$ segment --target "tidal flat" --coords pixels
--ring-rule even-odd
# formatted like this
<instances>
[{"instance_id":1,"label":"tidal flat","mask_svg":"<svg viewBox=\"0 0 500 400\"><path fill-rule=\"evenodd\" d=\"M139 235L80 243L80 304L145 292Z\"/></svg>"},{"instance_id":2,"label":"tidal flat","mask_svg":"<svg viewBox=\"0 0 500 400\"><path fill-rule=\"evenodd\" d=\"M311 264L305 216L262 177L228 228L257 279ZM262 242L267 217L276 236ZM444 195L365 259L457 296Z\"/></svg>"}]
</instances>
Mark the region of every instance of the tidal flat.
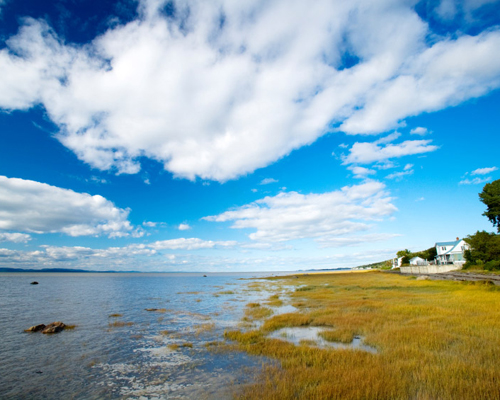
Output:
<instances>
[{"instance_id":1,"label":"tidal flat","mask_svg":"<svg viewBox=\"0 0 500 400\"><path fill-rule=\"evenodd\" d=\"M274 293L265 304L249 303L239 329L226 330L225 337L250 355L264 356L272 362L264 366L260 375L235 396L241 399L490 399L500 399L500 287L482 283L417 280L413 277L379 272L364 273L310 274L259 279L261 286ZM312 329L321 336L321 340L348 345L356 340L374 352L359 347L321 345L317 340L290 341L285 332L281 337L275 333L287 329ZM288 307L286 313L279 312L280 307L273 308L273 304ZM265 306L265 313L256 311Z\"/></svg>"}]
</instances>

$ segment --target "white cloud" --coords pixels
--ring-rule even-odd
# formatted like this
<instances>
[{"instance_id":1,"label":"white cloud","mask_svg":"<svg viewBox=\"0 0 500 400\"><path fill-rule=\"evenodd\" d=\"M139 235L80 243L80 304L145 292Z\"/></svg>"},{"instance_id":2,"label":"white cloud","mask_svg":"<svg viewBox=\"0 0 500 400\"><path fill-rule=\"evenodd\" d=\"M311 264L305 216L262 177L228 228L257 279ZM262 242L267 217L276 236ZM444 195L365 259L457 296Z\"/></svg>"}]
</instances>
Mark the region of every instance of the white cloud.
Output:
<instances>
[{"instance_id":1,"label":"white cloud","mask_svg":"<svg viewBox=\"0 0 500 400\"><path fill-rule=\"evenodd\" d=\"M475 170L470 173L470 175L485 175L498 170L498 168L496 167L488 167L486 168L480 168Z\"/></svg>"},{"instance_id":2,"label":"white cloud","mask_svg":"<svg viewBox=\"0 0 500 400\"><path fill-rule=\"evenodd\" d=\"M1 233L0 231L0 242L8 242L21 243L25 243L31 240L31 236L27 234L19 233Z\"/></svg>"},{"instance_id":3,"label":"white cloud","mask_svg":"<svg viewBox=\"0 0 500 400\"><path fill-rule=\"evenodd\" d=\"M358 166L352 166L348 168L348 169L352 171L354 175L355 178L361 179L365 179L367 176L376 174L376 171L374 170Z\"/></svg>"},{"instance_id":4,"label":"white cloud","mask_svg":"<svg viewBox=\"0 0 500 400\"><path fill-rule=\"evenodd\" d=\"M415 171L411 169L407 170L406 169L404 170L399 172L395 172L390 174L386 176L386 179L393 179L399 181L405 176L412 175L414 172Z\"/></svg>"},{"instance_id":5,"label":"white cloud","mask_svg":"<svg viewBox=\"0 0 500 400\"><path fill-rule=\"evenodd\" d=\"M364 164L388 160L392 158L397 158L409 155L420 154L434 151L438 149L438 147L430 144L430 140L410 140L397 144L389 144L385 146L380 146L376 143L364 142L357 142L351 147L350 152L344 159L343 164L351 164L355 163Z\"/></svg>"},{"instance_id":6,"label":"white cloud","mask_svg":"<svg viewBox=\"0 0 500 400\"><path fill-rule=\"evenodd\" d=\"M205 220L219 222L234 221L232 228L241 229L245 228L256 229L248 236L253 240L275 242L306 238L320 238L344 235L358 231L366 230L369 226L366 222L378 220L395 212L397 208L391 203L391 199L384 190L385 186L381 182L371 181L355 186L345 187L340 190L321 194L311 194L305 195L294 192L281 193L273 197L266 197L248 205L214 216L204 217Z\"/></svg>"},{"instance_id":7,"label":"white cloud","mask_svg":"<svg viewBox=\"0 0 500 400\"><path fill-rule=\"evenodd\" d=\"M181 223L180 225L179 223L178 230L182 231L191 229L191 226L185 223Z\"/></svg>"},{"instance_id":8,"label":"white cloud","mask_svg":"<svg viewBox=\"0 0 500 400\"><path fill-rule=\"evenodd\" d=\"M414 135L418 135L423 136L427 134L428 133L428 129L424 127L417 127L413 129L411 129L410 134Z\"/></svg>"},{"instance_id":9,"label":"white cloud","mask_svg":"<svg viewBox=\"0 0 500 400\"><path fill-rule=\"evenodd\" d=\"M393 133L381 138L374 142L376 144L385 144L390 143L397 139L401 136L401 133L397 132L395 132Z\"/></svg>"},{"instance_id":10,"label":"white cloud","mask_svg":"<svg viewBox=\"0 0 500 400\"><path fill-rule=\"evenodd\" d=\"M260 182L260 185L265 185L273 183L277 183L279 181L273 178L266 178L264 179Z\"/></svg>"},{"instance_id":11,"label":"white cloud","mask_svg":"<svg viewBox=\"0 0 500 400\"><path fill-rule=\"evenodd\" d=\"M136 173L140 170L139 157L147 157L159 161L176 176L224 181L246 174L271 163L327 133L332 123L347 133L381 133L398 126L405 117L442 109L485 94L500 86L500 32L497 27L470 37L459 33L456 38L433 36L433 42L426 40L431 34L428 24L419 18L412 4L390 0L352 2L319 0L312 4L298 0L272 0L265 2L236 2L227 0L175 2L178 14L189 17L167 20L157 10L163 1L143 0L139 2L140 18L125 25L114 26L86 46L67 44L42 21L25 19L19 33L7 41L7 47L0 51L0 108L25 110L40 104L44 106L48 115L60 128L58 139L82 160L101 170L115 169L121 173ZM345 69L341 59L346 52L358 58L360 63Z\"/></svg>"},{"instance_id":12,"label":"white cloud","mask_svg":"<svg viewBox=\"0 0 500 400\"><path fill-rule=\"evenodd\" d=\"M197 238L177 238L179 239L174 239L159 241L152 243L147 246L151 248L157 250L162 250L166 249L173 250L188 250L211 249L217 247L227 248L228 247L233 247L239 244L235 241L218 241L204 240Z\"/></svg>"},{"instance_id":13,"label":"white cloud","mask_svg":"<svg viewBox=\"0 0 500 400\"><path fill-rule=\"evenodd\" d=\"M148 221L144 221L143 224L143 226L148 227L156 227L157 223L156 222Z\"/></svg>"},{"instance_id":14,"label":"white cloud","mask_svg":"<svg viewBox=\"0 0 500 400\"><path fill-rule=\"evenodd\" d=\"M142 236L141 229L134 229L128 220L129 210L117 208L113 203L101 196L76 192L33 181L0 176L0 230L13 230L22 232L45 233L53 233L60 232L70 236L99 235L106 235L110 237L133 236Z\"/></svg>"},{"instance_id":15,"label":"white cloud","mask_svg":"<svg viewBox=\"0 0 500 400\"><path fill-rule=\"evenodd\" d=\"M467 179L460 180L459 184L471 185L470 184L476 185L474 184L480 184L485 183L491 180L493 178L489 177L481 178L478 177L471 180Z\"/></svg>"},{"instance_id":16,"label":"white cloud","mask_svg":"<svg viewBox=\"0 0 500 400\"><path fill-rule=\"evenodd\" d=\"M498 0L442 0L435 9L435 13L441 18L446 21L450 21L457 17L457 13L458 14L462 13L465 20L470 23L475 21L474 12L486 5L498 2Z\"/></svg>"}]
</instances>

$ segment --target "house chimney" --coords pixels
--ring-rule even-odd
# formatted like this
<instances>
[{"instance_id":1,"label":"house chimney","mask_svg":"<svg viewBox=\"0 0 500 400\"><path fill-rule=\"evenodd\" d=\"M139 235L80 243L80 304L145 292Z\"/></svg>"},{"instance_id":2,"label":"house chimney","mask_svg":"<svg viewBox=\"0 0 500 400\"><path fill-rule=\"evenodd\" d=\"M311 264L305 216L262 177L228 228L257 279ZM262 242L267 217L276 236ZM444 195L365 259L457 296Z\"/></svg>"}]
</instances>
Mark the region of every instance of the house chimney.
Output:
<instances>
[{"instance_id":1,"label":"house chimney","mask_svg":"<svg viewBox=\"0 0 500 400\"><path fill-rule=\"evenodd\" d=\"M456 237L457 242L459 239L459 237Z\"/></svg>"}]
</instances>

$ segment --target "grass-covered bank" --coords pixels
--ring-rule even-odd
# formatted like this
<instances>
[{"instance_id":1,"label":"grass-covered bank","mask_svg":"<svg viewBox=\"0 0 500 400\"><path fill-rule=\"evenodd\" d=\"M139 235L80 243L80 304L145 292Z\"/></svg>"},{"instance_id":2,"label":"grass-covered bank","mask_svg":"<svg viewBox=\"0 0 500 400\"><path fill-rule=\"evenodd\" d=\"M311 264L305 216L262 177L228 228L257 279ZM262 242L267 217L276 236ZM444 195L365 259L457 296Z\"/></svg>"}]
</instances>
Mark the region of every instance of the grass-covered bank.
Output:
<instances>
[{"instance_id":1,"label":"grass-covered bank","mask_svg":"<svg viewBox=\"0 0 500 400\"><path fill-rule=\"evenodd\" d=\"M441 281L420 281L411 277L374 272L359 274L319 274L272 278L273 286L278 283L292 289L286 297L288 302L298 308L296 312L267 317L258 329L247 331L231 331L226 333L227 338L238 342L240 348L252 354L264 355L278 361L278 365L266 367L261 376L238 397L245 399L344 399L401 398L424 399L466 399L500 399L500 291L497 286ZM285 326L323 326L329 340L348 341L355 335L363 335L365 343L376 348L378 352L374 354L360 350L317 348L308 343L297 346L282 340L266 338L267 333Z\"/></svg>"}]
</instances>

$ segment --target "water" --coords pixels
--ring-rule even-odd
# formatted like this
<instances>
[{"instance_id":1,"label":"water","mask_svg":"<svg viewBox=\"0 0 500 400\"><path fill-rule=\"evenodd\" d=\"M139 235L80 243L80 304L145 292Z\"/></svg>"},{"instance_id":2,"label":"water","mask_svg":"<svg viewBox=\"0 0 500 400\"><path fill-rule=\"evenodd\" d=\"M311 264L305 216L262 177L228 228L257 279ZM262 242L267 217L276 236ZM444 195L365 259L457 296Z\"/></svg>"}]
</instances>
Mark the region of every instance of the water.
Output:
<instances>
[{"instance_id":1,"label":"water","mask_svg":"<svg viewBox=\"0 0 500 400\"><path fill-rule=\"evenodd\" d=\"M319 327L309 326L307 327L289 327L280 329L269 334L268 337L283 340L299 345L302 341L306 341L312 343L316 346L322 348L350 349L353 350L361 350L369 352L373 354L377 353L377 349L363 343L363 338L359 336L354 337L351 343L345 343L327 341L318 334L326 329L323 327Z\"/></svg>"},{"instance_id":2,"label":"water","mask_svg":"<svg viewBox=\"0 0 500 400\"><path fill-rule=\"evenodd\" d=\"M208 351L205 344L222 339L223 331L236 327L246 303L267 297L270 293L242 290L247 282L238 275L166 274L0 274L0 398L47 398L96 398L159 398L219 399L230 398L237 386L250 381L264 360L241 353ZM51 335L23 332L31 325L61 321L68 325L77 325L74 329ZM145 308L156 308L160 311L147 312ZM29 285L36 280L40 285ZM109 317L119 313L121 317Z\"/></svg>"}]
</instances>

